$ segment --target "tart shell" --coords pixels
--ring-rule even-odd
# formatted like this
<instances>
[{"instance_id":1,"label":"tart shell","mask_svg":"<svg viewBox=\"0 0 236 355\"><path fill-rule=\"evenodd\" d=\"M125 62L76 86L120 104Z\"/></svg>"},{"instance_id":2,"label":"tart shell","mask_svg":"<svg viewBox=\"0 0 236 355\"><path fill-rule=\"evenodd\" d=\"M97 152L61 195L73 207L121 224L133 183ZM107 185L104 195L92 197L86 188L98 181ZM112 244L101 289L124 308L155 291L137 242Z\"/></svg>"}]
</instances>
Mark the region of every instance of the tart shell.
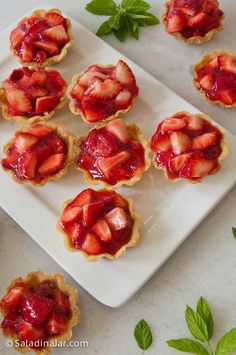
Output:
<instances>
[{"instance_id":1,"label":"tart shell","mask_svg":"<svg viewBox=\"0 0 236 355\"><path fill-rule=\"evenodd\" d=\"M178 32L171 34L166 31L169 34L176 37L178 39L183 42L187 44L200 44L204 43L208 41L212 38L214 34L223 30L223 26L221 22L220 25L220 26L207 32L204 36L198 36L200 35L193 36L189 38L185 38L180 32ZM165 3L165 8L164 12L162 16L162 21L166 30L167 24L167 22L166 17L168 13L171 0L170 0ZM224 14L223 12L221 19L221 21L225 18ZM217 4L220 4L218 3L220 2L216 1Z\"/></svg>"},{"instance_id":2,"label":"tart shell","mask_svg":"<svg viewBox=\"0 0 236 355\"><path fill-rule=\"evenodd\" d=\"M212 175L219 171L221 167L221 166L220 162L224 159L226 158L229 153L229 149L226 143L225 144L224 136L225 136L223 131L220 126L219 128L217 125L218 130L219 129L223 136L220 143L222 151L220 156L218 158L218 162L219 166L209 174L207 175ZM152 159L152 160L154 167L159 170L163 170L165 178L169 181L169 182L174 183L180 180L186 180L190 183L194 184L201 183L204 178L193 179L189 178L185 179L182 178L170 179L164 167L161 167L156 163L155 158L155 152ZM204 114L192 114L186 111L182 111L174 114L173 117L176 116L184 114L188 116L196 116L206 120L210 122L211 123L212 121L210 117Z\"/></svg>"},{"instance_id":3,"label":"tart shell","mask_svg":"<svg viewBox=\"0 0 236 355\"><path fill-rule=\"evenodd\" d=\"M136 246L139 240L140 235L138 230L140 225L141 225L141 216L136 213L134 209L133 201L131 198L121 195L124 200L128 203L130 215L133 220L134 224L133 222L132 233L129 242L121 247L114 255L107 253L105 253L97 255L92 255L81 249L76 249L71 242L70 239L65 232L60 223L61 217L59 219L56 226L58 231L64 234L64 242L67 250L71 251L72 252L80 252L83 254L87 261L97 261L103 258L108 258L106 259L112 260L116 259L124 255L126 251L126 247L127 248ZM73 200L74 199L70 199L66 201L65 202L62 207L62 212ZM107 191L105 190L98 190L101 191Z\"/></svg>"},{"instance_id":4,"label":"tart shell","mask_svg":"<svg viewBox=\"0 0 236 355\"><path fill-rule=\"evenodd\" d=\"M36 68L49 66L59 62L67 55L67 51L72 44L73 40L72 33L71 35L71 31L72 25L71 27L71 22L68 18L64 18L67 24L67 33L69 40L62 48L59 54L57 55L52 56L48 58L42 63L32 62L28 62L27 65L26 64L15 52L14 48L10 47L10 49L13 55L17 57L18 61L24 66L31 68ZM46 11L47 10L37 10L33 12L31 16L34 16L42 18L44 17L46 13L51 12L55 12L61 15L61 11L59 9L53 8ZM18 24L23 20L27 18L23 18Z\"/></svg>"},{"instance_id":5,"label":"tart shell","mask_svg":"<svg viewBox=\"0 0 236 355\"><path fill-rule=\"evenodd\" d=\"M62 335L52 336L51 335L47 342L62 342L70 340L72 336L72 328L77 325L80 321L80 308L76 305L79 297L77 289L73 286L65 283L65 279L63 275L59 273L52 274L48 275L40 271L30 273L24 278L19 277L12 281L7 288L7 292L19 282L23 282L29 285L36 285L41 282L45 280L53 281L55 283L59 290L63 292L69 296L70 303L71 309L71 316L68 323L68 331ZM3 331L4 336L12 339L15 350L21 353L33 352L38 355L46 355L51 353L55 349L49 345L48 347L41 349L32 349L28 347L22 347L16 346L15 341L20 339L15 335L11 336ZM4 317L7 313L2 310L1 309L1 313Z\"/></svg>"},{"instance_id":6,"label":"tart shell","mask_svg":"<svg viewBox=\"0 0 236 355\"><path fill-rule=\"evenodd\" d=\"M14 173L11 169L3 169L6 171L10 173L11 173L13 180L18 183L22 184L26 183L30 183L35 186L37 187L45 185L49 180L56 180L61 178L67 171L68 166L73 163L74 159L74 145L76 141L76 137L70 132L66 131L62 123L51 123L49 124L43 124L46 126L50 128L66 143L67 147L67 156L64 167L55 174L54 175L50 175L46 177L40 182L36 182L32 180L27 180L23 181L17 178ZM13 137L12 139L7 142L3 149L3 153L7 155L8 149L13 145L14 139ZM16 131L15 134L22 132L24 132L28 127L24 128Z\"/></svg>"},{"instance_id":7,"label":"tart shell","mask_svg":"<svg viewBox=\"0 0 236 355\"><path fill-rule=\"evenodd\" d=\"M97 180L92 177L88 171L78 166L76 160L80 152L80 147L87 135L83 137L79 138L78 142L74 145L75 153L75 165L76 169L83 172L85 181L89 183L94 185L103 184L106 189L110 191L115 190L124 185L132 186L138 182L141 178L143 172L147 171L151 165L150 150L148 140L144 136L139 127L133 124L131 124L126 126L129 134L129 137L134 140L138 140L144 148L144 155L145 165L144 169L130 179L126 180L120 180L116 185L111 185L105 181L98 179ZM99 129L106 126L106 123L95 126L90 131L94 129Z\"/></svg>"},{"instance_id":8,"label":"tart shell","mask_svg":"<svg viewBox=\"0 0 236 355\"><path fill-rule=\"evenodd\" d=\"M204 67L212 60L217 57L221 55L228 55L236 57L236 54L232 51L228 50L224 50L222 51L212 51L208 53L203 57L201 61L196 64L193 68L194 76L193 82L197 90L201 92L204 96L207 101L212 104L218 105L223 108L235 108L236 106L236 101L234 104L230 105L224 104L222 101L218 100L212 100L208 98L205 94L205 92L201 87L197 79L197 74L200 69Z\"/></svg>"}]
</instances>

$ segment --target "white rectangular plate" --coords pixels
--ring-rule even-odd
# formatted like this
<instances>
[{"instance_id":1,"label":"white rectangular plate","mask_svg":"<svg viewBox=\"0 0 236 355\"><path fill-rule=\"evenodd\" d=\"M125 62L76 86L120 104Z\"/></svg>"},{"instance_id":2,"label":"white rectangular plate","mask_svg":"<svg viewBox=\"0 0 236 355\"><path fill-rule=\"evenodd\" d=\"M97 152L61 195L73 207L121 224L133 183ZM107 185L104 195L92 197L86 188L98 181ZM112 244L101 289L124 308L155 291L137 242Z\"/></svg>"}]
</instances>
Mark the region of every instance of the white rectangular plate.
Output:
<instances>
[{"instance_id":1,"label":"white rectangular plate","mask_svg":"<svg viewBox=\"0 0 236 355\"><path fill-rule=\"evenodd\" d=\"M236 154L236 138L226 130L226 139L230 149L230 155L223 163L223 168L219 173L206 179L202 184L193 185L184 181L172 184L163 178L163 173L152 168L144 174L142 180L133 187L122 188L119 192L132 197L137 210L143 217L143 223L141 229L141 240L138 246L127 251L125 256L115 261L104 260L94 263L87 262L80 253L71 253L65 249L62 235L56 231L55 225L60 212L60 207L65 200L75 197L81 190L87 187L83 180L82 174L71 168L66 176L58 181L48 183L45 187L38 188L14 183L9 174L0 169L0 206L59 264L84 288L94 297L102 303L112 307L119 306L132 296L160 267L233 186L236 180L235 158ZM135 123L139 125L147 137L151 137L158 123L164 118L170 116L176 112L184 110L196 113L196 109L143 70L101 40L78 23L72 20L74 43L65 60L55 67L59 70L69 83L72 75L82 70L92 63L116 63L121 57L130 65L136 76L140 89L140 94L131 111L126 117L127 123ZM9 53L9 34L14 24L1 34L0 69L0 82L8 76L12 69L19 66L18 62ZM63 110L57 112L53 121L60 121L64 123L67 129L72 131L79 136L83 134L91 128L69 112L68 102ZM17 124L0 119L0 155L2 159L2 147L19 126ZM51 7L42 6L47 9Z\"/></svg>"}]
</instances>

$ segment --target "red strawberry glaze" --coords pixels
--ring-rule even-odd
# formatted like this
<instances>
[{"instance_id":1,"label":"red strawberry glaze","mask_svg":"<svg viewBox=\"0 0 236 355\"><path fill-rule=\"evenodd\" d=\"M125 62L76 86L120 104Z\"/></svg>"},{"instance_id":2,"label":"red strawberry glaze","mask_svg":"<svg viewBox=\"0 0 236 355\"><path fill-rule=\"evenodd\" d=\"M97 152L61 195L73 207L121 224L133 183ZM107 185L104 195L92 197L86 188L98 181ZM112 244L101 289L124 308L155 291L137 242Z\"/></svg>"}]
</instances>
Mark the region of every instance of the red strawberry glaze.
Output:
<instances>
[{"instance_id":1,"label":"red strawberry glaze","mask_svg":"<svg viewBox=\"0 0 236 355\"><path fill-rule=\"evenodd\" d=\"M57 286L52 281L45 280L41 282L33 285L22 282L18 282L14 284L0 302L0 308L4 316L1 326L5 336L17 337L19 340L27 342L28 347L40 349L44 348L43 342L50 339L50 335L60 335L66 331L71 315L71 309L68 295L59 290ZM62 310L60 303L58 300L58 294L60 294L60 299L63 298L65 307Z\"/></svg>"},{"instance_id":2,"label":"red strawberry glaze","mask_svg":"<svg viewBox=\"0 0 236 355\"><path fill-rule=\"evenodd\" d=\"M109 192L104 190L100 191L96 191L91 189L84 190L64 208L60 221L61 228L69 239L69 244L76 249L81 250L90 255L97 255L105 253L113 255L123 246L127 244L131 239L133 223L134 222L130 214L128 202L120 195L115 192Z\"/></svg>"},{"instance_id":3,"label":"red strawberry glaze","mask_svg":"<svg viewBox=\"0 0 236 355\"><path fill-rule=\"evenodd\" d=\"M42 16L36 16L36 14L22 20L16 28L11 33L10 38L11 46L17 56L20 57L22 62L27 63L36 62L34 63L42 64L46 59L59 54L64 46L70 39L68 33L68 24L66 19L60 14L56 12L48 12Z\"/></svg>"},{"instance_id":4,"label":"red strawberry glaze","mask_svg":"<svg viewBox=\"0 0 236 355\"><path fill-rule=\"evenodd\" d=\"M212 173L218 170L220 166L218 160L222 152L221 142L223 138L221 131L207 120L197 115L191 115L187 113L179 113L171 117L166 119L159 124L156 131L151 140L151 148L154 153L154 164L159 168L164 169L169 179L174 180L181 178L189 179L197 182L207 175Z\"/></svg>"},{"instance_id":5,"label":"red strawberry glaze","mask_svg":"<svg viewBox=\"0 0 236 355\"><path fill-rule=\"evenodd\" d=\"M57 173L64 167L67 155L67 145L52 129L44 125L36 124L23 131L17 131L12 143L8 148L6 157L2 161L2 167L6 170L11 170L16 178L21 181L29 180L35 183L40 183L51 175L55 175Z\"/></svg>"},{"instance_id":6,"label":"red strawberry glaze","mask_svg":"<svg viewBox=\"0 0 236 355\"><path fill-rule=\"evenodd\" d=\"M209 60L205 65L196 70L196 76L195 80L201 89L210 100L215 101L219 101L226 105L234 105L236 102L236 56L229 54L224 54L216 56L214 59Z\"/></svg>"},{"instance_id":7,"label":"red strawberry glaze","mask_svg":"<svg viewBox=\"0 0 236 355\"><path fill-rule=\"evenodd\" d=\"M223 16L223 11L219 7L217 0L171 0L168 5L168 10L165 19L168 33L181 33L182 36L187 39L196 36L204 37L210 30L216 29L220 27Z\"/></svg>"},{"instance_id":8,"label":"red strawberry glaze","mask_svg":"<svg viewBox=\"0 0 236 355\"><path fill-rule=\"evenodd\" d=\"M25 116L29 118L35 116L41 116L54 110L64 96L67 85L60 73L55 70L46 70L42 69L38 70L32 70L26 67L21 67L23 68L14 69L8 79L3 82L2 86L5 92L6 99L8 103L8 114L11 116Z\"/></svg>"}]
</instances>

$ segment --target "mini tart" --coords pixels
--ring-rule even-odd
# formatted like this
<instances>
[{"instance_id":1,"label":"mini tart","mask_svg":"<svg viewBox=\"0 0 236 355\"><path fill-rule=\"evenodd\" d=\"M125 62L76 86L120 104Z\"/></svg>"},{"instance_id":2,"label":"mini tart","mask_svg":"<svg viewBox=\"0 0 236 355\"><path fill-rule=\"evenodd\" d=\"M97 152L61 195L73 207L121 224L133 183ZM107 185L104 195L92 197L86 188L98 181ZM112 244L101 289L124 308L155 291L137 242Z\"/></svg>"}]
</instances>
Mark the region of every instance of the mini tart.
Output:
<instances>
[{"instance_id":1,"label":"mini tart","mask_svg":"<svg viewBox=\"0 0 236 355\"><path fill-rule=\"evenodd\" d=\"M108 65L96 64L92 65L82 72L73 76L71 84L68 88L67 93L70 103L70 109L73 114L80 115L85 122L90 123L96 123L102 121L108 121L117 117L122 113L128 112L132 106L133 100L138 94L139 90L137 86L135 76L127 64L123 60L119 60L116 66L114 65Z\"/></svg>"},{"instance_id":2,"label":"mini tart","mask_svg":"<svg viewBox=\"0 0 236 355\"><path fill-rule=\"evenodd\" d=\"M165 11L162 17L163 22L165 26L166 32L176 37L187 44L200 44L209 40L210 40L215 33L221 31L223 27L221 23L224 17L224 13L219 7L218 0L204 0L200 1L192 0L169 0L165 5Z\"/></svg>"},{"instance_id":3,"label":"mini tart","mask_svg":"<svg viewBox=\"0 0 236 355\"><path fill-rule=\"evenodd\" d=\"M213 104L217 104L223 108L231 108L236 107L236 54L231 51L226 50L221 52L213 51L205 55L201 61L194 66L194 82L196 89L203 93L208 102Z\"/></svg>"},{"instance_id":4,"label":"mini tart","mask_svg":"<svg viewBox=\"0 0 236 355\"><path fill-rule=\"evenodd\" d=\"M78 300L78 291L74 286L66 284L64 276L58 273L47 275L42 272L32 272L24 278L19 277L12 282L7 289L7 293L0 302L0 311L4 319L1 324L2 331L4 336L12 339L16 351L24 353L33 351L36 355L46 355L51 353L55 349L49 344L43 346L43 341L54 342L67 341L71 339L72 333L72 328L78 324L80 320L80 310L76 304ZM18 339L25 346L15 346ZM32 344L32 347L27 346Z\"/></svg>"},{"instance_id":5,"label":"mini tart","mask_svg":"<svg viewBox=\"0 0 236 355\"><path fill-rule=\"evenodd\" d=\"M135 246L139 239L139 233L138 228L140 224L140 217L134 212L133 203L131 199L123 196L114 191L101 190L97 191L90 189L85 189L75 199L66 201L63 206L62 214L57 225L58 230L64 234L65 238L65 243L68 250L73 251L79 251L85 256L88 261L96 261L104 257L108 259L115 259L124 255L126 248Z\"/></svg>"},{"instance_id":6,"label":"mini tart","mask_svg":"<svg viewBox=\"0 0 236 355\"><path fill-rule=\"evenodd\" d=\"M20 130L16 131L14 137L5 145L3 150L6 156L2 161L2 166L4 170L11 173L14 180L18 183L22 183L29 182L33 185L37 186L41 186L45 184L50 180L60 179L66 172L68 167L74 160L74 154L73 149L76 139L73 134L66 131L65 130L63 125L58 123L51 123L49 124L36 124Z\"/></svg>"},{"instance_id":7,"label":"mini tart","mask_svg":"<svg viewBox=\"0 0 236 355\"><path fill-rule=\"evenodd\" d=\"M165 176L169 181L174 182L180 179L186 180L192 183L199 183L208 175L212 175L221 169L221 161L228 155L228 148L224 141L224 133L217 127L212 124L210 117L202 114L191 114L184 111L174 114L171 118L167 118L159 124L156 131L151 140L151 148L154 153L153 159L153 163L156 168L164 171Z\"/></svg>"},{"instance_id":8,"label":"mini tart","mask_svg":"<svg viewBox=\"0 0 236 355\"><path fill-rule=\"evenodd\" d=\"M81 137L75 147L75 153L76 157L75 164L76 168L84 173L84 177L87 182L91 184L98 184L102 183L107 190L113 190L118 188L123 185L127 185L132 186L140 180L143 172L148 170L151 164L151 160L149 156L150 152L147 139L143 135L140 129L135 125L126 125L121 118L117 119L91 129L87 136Z\"/></svg>"},{"instance_id":9,"label":"mini tart","mask_svg":"<svg viewBox=\"0 0 236 355\"><path fill-rule=\"evenodd\" d=\"M71 23L69 19L63 17L60 10L56 9L51 9L47 11L43 10L37 10L29 17L22 19L17 26L11 33L10 38L10 48L13 55L17 57L21 64L30 67L44 67L55 64L60 61L66 56L68 48L71 46L73 39L71 33Z\"/></svg>"}]
</instances>

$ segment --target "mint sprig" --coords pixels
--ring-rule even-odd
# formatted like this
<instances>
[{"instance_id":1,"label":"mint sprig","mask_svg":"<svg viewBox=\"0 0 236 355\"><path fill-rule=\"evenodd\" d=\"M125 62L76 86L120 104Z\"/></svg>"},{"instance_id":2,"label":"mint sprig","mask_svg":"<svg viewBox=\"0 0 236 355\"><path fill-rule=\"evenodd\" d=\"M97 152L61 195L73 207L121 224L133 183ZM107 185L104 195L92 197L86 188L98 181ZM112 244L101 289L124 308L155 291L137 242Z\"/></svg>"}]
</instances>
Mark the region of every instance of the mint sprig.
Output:
<instances>
[{"instance_id":1,"label":"mint sprig","mask_svg":"<svg viewBox=\"0 0 236 355\"><path fill-rule=\"evenodd\" d=\"M145 351L146 350L152 345L153 339L151 330L147 322L143 319L136 324L134 331L134 336L138 345L141 349Z\"/></svg>"},{"instance_id":2,"label":"mint sprig","mask_svg":"<svg viewBox=\"0 0 236 355\"><path fill-rule=\"evenodd\" d=\"M210 341L213 335L214 329L214 324L212 314L209 306L205 299L202 296L198 301L196 311L191 308L192 307L187 306L185 314L186 322L189 330L193 336L195 338L205 344L205 346L199 342L189 338L177 339L172 339L166 342L168 346L179 351L186 352L198 355L229 355L233 354L236 350L236 328L234 328L224 335L219 341L216 348L216 351L214 352Z\"/></svg>"},{"instance_id":3,"label":"mint sprig","mask_svg":"<svg viewBox=\"0 0 236 355\"><path fill-rule=\"evenodd\" d=\"M150 26L159 24L160 22L156 16L148 12L150 5L146 1L140 0L122 0L121 4L117 4L114 0L93 0L85 6L86 10L93 14L98 15L110 16L109 19L102 23L98 29L96 34L101 37L112 33L116 36L116 38L122 42L126 39L128 35L129 35L137 40L139 39L139 27Z\"/></svg>"}]
</instances>

